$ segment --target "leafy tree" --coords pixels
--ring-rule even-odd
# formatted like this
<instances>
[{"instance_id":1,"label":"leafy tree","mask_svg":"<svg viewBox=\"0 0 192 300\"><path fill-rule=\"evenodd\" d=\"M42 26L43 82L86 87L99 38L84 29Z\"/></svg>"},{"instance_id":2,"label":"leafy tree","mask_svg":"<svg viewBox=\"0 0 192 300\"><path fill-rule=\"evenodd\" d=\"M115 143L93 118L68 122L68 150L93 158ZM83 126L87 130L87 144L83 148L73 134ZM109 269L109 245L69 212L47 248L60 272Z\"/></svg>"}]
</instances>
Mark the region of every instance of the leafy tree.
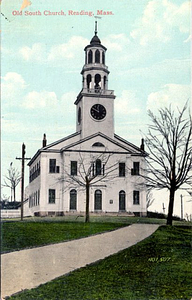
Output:
<instances>
[{"instance_id":1,"label":"leafy tree","mask_svg":"<svg viewBox=\"0 0 192 300\"><path fill-rule=\"evenodd\" d=\"M163 108L159 110L159 114L157 117L149 110L149 116L152 122L149 126L148 133L146 137L146 144L148 148L149 156L146 158L147 162L147 176L145 177L147 180L147 185L153 188L162 189L166 188L169 192L169 205L168 210L167 225L172 225L172 221L175 193L180 188L184 189L188 187L192 184L192 143L191 139L192 135L192 121L190 115L186 118L185 116L187 108L187 103L180 112L178 108L177 114L172 110L171 106L168 108Z\"/></svg>"},{"instance_id":2,"label":"leafy tree","mask_svg":"<svg viewBox=\"0 0 192 300\"><path fill-rule=\"evenodd\" d=\"M9 169L7 170L8 172L8 174L3 177L5 177L3 186L6 187L10 188L11 190L11 202L12 200L12 193L13 191L13 195L14 203L16 200L16 188L19 183L21 179L21 175L17 169L12 166L12 164L11 162Z\"/></svg>"}]
</instances>

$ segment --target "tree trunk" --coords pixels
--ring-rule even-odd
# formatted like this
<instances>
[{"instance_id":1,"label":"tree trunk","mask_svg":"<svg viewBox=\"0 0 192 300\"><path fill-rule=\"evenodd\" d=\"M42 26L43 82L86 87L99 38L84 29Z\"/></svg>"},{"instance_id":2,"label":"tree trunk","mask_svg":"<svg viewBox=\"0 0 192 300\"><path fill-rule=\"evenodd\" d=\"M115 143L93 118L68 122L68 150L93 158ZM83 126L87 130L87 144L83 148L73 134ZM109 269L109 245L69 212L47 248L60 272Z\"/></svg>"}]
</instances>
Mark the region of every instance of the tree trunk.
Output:
<instances>
[{"instance_id":1,"label":"tree trunk","mask_svg":"<svg viewBox=\"0 0 192 300\"><path fill-rule=\"evenodd\" d=\"M171 188L169 198L169 203L168 212L167 221L167 225L171 225L172 226L173 211L174 203L175 189Z\"/></svg>"},{"instance_id":2,"label":"tree trunk","mask_svg":"<svg viewBox=\"0 0 192 300\"><path fill-rule=\"evenodd\" d=\"M13 194L14 202L16 201L16 188L14 186L13 190Z\"/></svg>"},{"instance_id":3,"label":"tree trunk","mask_svg":"<svg viewBox=\"0 0 192 300\"><path fill-rule=\"evenodd\" d=\"M89 199L90 185L88 180L86 177L86 216L85 221L87 224L90 220L89 219Z\"/></svg>"}]
</instances>

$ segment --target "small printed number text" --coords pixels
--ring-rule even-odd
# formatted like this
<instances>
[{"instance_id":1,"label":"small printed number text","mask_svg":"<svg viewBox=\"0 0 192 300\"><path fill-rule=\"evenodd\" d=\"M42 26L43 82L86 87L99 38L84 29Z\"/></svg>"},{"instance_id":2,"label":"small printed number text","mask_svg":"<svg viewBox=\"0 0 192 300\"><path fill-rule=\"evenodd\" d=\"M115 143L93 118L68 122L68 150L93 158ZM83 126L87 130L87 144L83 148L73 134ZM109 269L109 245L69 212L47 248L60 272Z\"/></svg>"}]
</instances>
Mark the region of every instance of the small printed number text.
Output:
<instances>
[{"instance_id":1,"label":"small printed number text","mask_svg":"<svg viewBox=\"0 0 192 300\"><path fill-rule=\"evenodd\" d=\"M152 257L147 259L149 260L147 261L152 262L167 262L171 260L171 258L169 257Z\"/></svg>"}]
</instances>

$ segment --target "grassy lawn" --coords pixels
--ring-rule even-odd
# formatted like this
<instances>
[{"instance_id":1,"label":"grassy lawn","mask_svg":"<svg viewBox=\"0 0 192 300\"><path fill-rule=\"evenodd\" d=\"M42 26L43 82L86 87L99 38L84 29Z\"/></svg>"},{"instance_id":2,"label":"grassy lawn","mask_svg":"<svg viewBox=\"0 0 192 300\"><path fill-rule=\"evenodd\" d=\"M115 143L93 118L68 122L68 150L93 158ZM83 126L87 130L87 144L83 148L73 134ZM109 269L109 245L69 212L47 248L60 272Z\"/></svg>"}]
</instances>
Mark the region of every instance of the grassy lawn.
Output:
<instances>
[{"instance_id":1,"label":"grassy lawn","mask_svg":"<svg viewBox=\"0 0 192 300\"><path fill-rule=\"evenodd\" d=\"M155 224L165 225L166 223L166 219L143 217L116 216L112 216L105 214L107 215L101 216L91 216L90 218L90 222L93 223L122 223L128 225L136 223ZM24 222L67 222L84 223L85 219L86 218L82 215L67 215L63 217L30 217L24 218ZM173 221L173 225L184 225L188 224L192 225L192 222L178 221ZM16 219L4 219L4 222L20 222L20 218Z\"/></svg>"},{"instance_id":2,"label":"grassy lawn","mask_svg":"<svg viewBox=\"0 0 192 300\"><path fill-rule=\"evenodd\" d=\"M74 239L85 237L95 234L116 229L122 227L126 225L125 223L92 223L86 224L82 222L65 222L54 219L50 220L46 220L40 221L8 222L4 222L1 224L2 230L2 236L1 249L2 253L9 252L21 249L40 246L64 241L68 241Z\"/></svg>"},{"instance_id":3,"label":"grassy lawn","mask_svg":"<svg viewBox=\"0 0 192 300\"><path fill-rule=\"evenodd\" d=\"M1 249L2 253L14 251L22 249L34 247L76 239L116 229L130 224L139 223L159 224L163 225L166 224L166 220L142 217L110 216L92 216L90 224L84 224L84 216L66 216L64 217L51 217L39 218L37 217L27 218L22 222L19 220L13 220L3 221L1 225L1 238L2 236ZM174 224L181 224L185 225L185 222L174 221Z\"/></svg>"},{"instance_id":4,"label":"grassy lawn","mask_svg":"<svg viewBox=\"0 0 192 300\"><path fill-rule=\"evenodd\" d=\"M67 299L73 300L77 299L102 300L126 300L136 300L165 299L170 300L191 299L192 295L192 274L191 227L177 226L172 227L162 226L151 236L138 244L109 257L101 261L75 271L66 276L64 276L31 290L22 292L6 299L27 299L44 300L48 299L53 300Z\"/></svg>"}]
</instances>

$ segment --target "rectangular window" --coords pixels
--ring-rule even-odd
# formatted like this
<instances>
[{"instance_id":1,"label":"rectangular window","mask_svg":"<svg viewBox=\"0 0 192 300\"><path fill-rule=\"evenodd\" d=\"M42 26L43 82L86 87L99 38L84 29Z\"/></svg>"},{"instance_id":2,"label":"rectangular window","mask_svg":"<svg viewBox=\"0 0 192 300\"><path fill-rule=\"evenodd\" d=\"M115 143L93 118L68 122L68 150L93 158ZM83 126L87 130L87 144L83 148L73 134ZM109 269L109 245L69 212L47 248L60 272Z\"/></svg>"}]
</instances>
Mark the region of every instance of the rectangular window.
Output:
<instances>
[{"instance_id":1,"label":"rectangular window","mask_svg":"<svg viewBox=\"0 0 192 300\"><path fill-rule=\"evenodd\" d=\"M77 175L77 161L71 161L71 175L73 176Z\"/></svg>"},{"instance_id":2,"label":"rectangular window","mask_svg":"<svg viewBox=\"0 0 192 300\"><path fill-rule=\"evenodd\" d=\"M49 203L51 204L55 203L55 189L49 189Z\"/></svg>"},{"instance_id":3,"label":"rectangular window","mask_svg":"<svg viewBox=\"0 0 192 300\"><path fill-rule=\"evenodd\" d=\"M133 168L131 170L131 175L139 175L139 168L140 170L139 162L133 162Z\"/></svg>"},{"instance_id":4,"label":"rectangular window","mask_svg":"<svg viewBox=\"0 0 192 300\"><path fill-rule=\"evenodd\" d=\"M38 206L40 202L40 190L38 190Z\"/></svg>"},{"instance_id":5,"label":"rectangular window","mask_svg":"<svg viewBox=\"0 0 192 300\"><path fill-rule=\"evenodd\" d=\"M119 177L125 177L125 163L119 163Z\"/></svg>"},{"instance_id":6,"label":"rectangular window","mask_svg":"<svg viewBox=\"0 0 192 300\"><path fill-rule=\"evenodd\" d=\"M100 159L97 159L95 164L96 176L101 175L102 171L102 163Z\"/></svg>"},{"instance_id":7,"label":"rectangular window","mask_svg":"<svg viewBox=\"0 0 192 300\"><path fill-rule=\"evenodd\" d=\"M140 203L140 195L139 191L135 191L134 189L133 194L133 204L135 205L139 205Z\"/></svg>"},{"instance_id":8,"label":"rectangular window","mask_svg":"<svg viewBox=\"0 0 192 300\"><path fill-rule=\"evenodd\" d=\"M101 160L97 159L95 163L92 163L92 176L105 175L105 164L102 165L102 164Z\"/></svg>"},{"instance_id":9,"label":"rectangular window","mask_svg":"<svg viewBox=\"0 0 192 300\"><path fill-rule=\"evenodd\" d=\"M49 162L49 172L51 173L55 173L56 171L56 159L50 159Z\"/></svg>"}]
</instances>

